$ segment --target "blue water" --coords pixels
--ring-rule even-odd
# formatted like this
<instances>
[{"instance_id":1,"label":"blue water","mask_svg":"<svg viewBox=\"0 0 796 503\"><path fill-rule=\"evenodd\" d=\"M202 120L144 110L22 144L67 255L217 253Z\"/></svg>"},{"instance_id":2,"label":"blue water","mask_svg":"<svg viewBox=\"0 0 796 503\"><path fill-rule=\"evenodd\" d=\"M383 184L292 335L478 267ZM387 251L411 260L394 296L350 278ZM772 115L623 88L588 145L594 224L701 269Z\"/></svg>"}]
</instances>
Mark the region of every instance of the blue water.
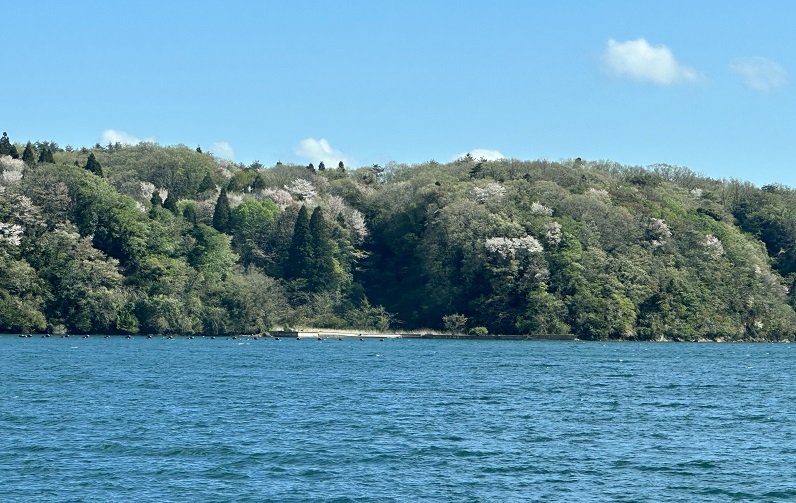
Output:
<instances>
[{"instance_id":1,"label":"blue water","mask_svg":"<svg viewBox=\"0 0 796 503\"><path fill-rule=\"evenodd\" d=\"M357 341L103 338L0 338L0 501L235 501L636 501L782 501L796 499L796 346L781 344L679 344L418 340Z\"/></svg>"}]
</instances>

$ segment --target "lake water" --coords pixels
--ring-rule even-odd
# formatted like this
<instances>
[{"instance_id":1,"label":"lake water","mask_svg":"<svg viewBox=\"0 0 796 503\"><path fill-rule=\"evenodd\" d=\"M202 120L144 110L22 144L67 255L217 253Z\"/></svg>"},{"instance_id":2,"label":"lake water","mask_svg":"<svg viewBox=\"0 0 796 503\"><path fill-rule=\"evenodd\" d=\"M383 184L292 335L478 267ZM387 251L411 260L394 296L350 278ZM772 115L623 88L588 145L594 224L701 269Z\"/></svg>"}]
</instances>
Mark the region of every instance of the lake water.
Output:
<instances>
[{"instance_id":1,"label":"lake water","mask_svg":"<svg viewBox=\"0 0 796 503\"><path fill-rule=\"evenodd\" d=\"M419 340L358 341L104 338L20 338L0 336L0 501L173 501L177 502L346 501L651 501L782 501L796 499L796 346L783 344L685 344Z\"/></svg>"}]
</instances>

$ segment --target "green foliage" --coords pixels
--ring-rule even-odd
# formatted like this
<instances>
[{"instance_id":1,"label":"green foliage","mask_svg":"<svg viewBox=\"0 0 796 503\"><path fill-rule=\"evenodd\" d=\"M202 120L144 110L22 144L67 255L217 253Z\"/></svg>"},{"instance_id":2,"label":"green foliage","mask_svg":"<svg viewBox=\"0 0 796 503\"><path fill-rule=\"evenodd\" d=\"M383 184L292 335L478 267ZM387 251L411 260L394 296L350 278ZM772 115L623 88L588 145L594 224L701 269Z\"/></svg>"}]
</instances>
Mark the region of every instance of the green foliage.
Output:
<instances>
[{"instance_id":1,"label":"green foliage","mask_svg":"<svg viewBox=\"0 0 796 503\"><path fill-rule=\"evenodd\" d=\"M163 201L161 197L160 193L158 190L154 190L150 199L150 202L153 208L163 206Z\"/></svg>"},{"instance_id":2,"label":"green foliage","mask_svg":"<svg viewBox=\"0 0 796 503\"><path fill-rule=\"evenodd\" d=\"M306 206L302 205L297 215L294 227L293 234L284 269L285 277L293 280L305 278L311 271L313 256L308 214Z\"/></svg>"},{"instance_id":3,"label":"green foliage","mask_svg":"<svg viewBox=\"0 0 796 503\"><path fill-rule=\"evenodd\" d=\"M220 232L227 232L230 228L231 211L226 189L222 188L215 205L212 220L213 227Z\"/></svg>"},{"instance_id":4,"label":"green foliage","mask_svg":"<svg viewBox=\"0 0 796 503\"><path fill-rule=\"evenodd\" d=\"M209 173L208 172L202 180L197 189L198 193L205 193L209 191L213 191L216 189L216 185Z\"/></svg>"},{"instance_id":5,"label":"green foliage","mask_svg":"<svg viewBox=\"0 0 796 503\"><path fill-rule=\"evenodd\" d=\"M11 155L12 151L11 149L13 145L10 141L7 132L3 132L0 138L0 156Z\"/></svg>"},{"instance_id":6,"label":"green foliage","mask_svg":"<svg viewBox=\"0 0 796 503\"><path fill-rule=\"evenodd\" d=\"M470 332L471 335L480 336L485 336L489 334L488 328L483 326L476 326L471 329Z\"/></svg>"},{"instance_id":7,"label":"green foliage","mask_svg":"<svg viewBox=\"0 0 796 503\"><path fill-rule=\"evenodd\" d=\"M583 339L792 340L796 337L796 192L779 184L759 188L747 183L706 179L684 168L660 165L644 169L606 162L479 160L467 156L451 164L387 165L348 170L341 163L333 170L278 164L271 168L233 164L182 146L164 147L153 144L64 149L49 141L25 145L24 165L4 159L0 190L0 331L67 330L73 332L220 334L261 333L281 324L373 330L428 327L469 334L574 334ZM0 138L0 153L14 154L6 134ZM169 190L164 203L155 187ZM35 165L35 150L43 162Z\"/></svg>"},{"instance_id":8,"label":"green foliage","mask_svg":"<svg viewBox=\"0 0 796 503\"><path fill-rule=\"evenodd\" d=\"M456 334L463 333L467 324L468 318L462 314L457 313L455 314L449 314L442 317L443 324L446 330L452 334Z\"/></svg>"},{"instance_id":9,"label":"green foliage","mask_svg":"<svg viewBox=\"0 0 796 503\"><path fill-rule=\"evenodd\" d=\"M309 248L311 252L311 257L307 269L304 273L309 289L314 292L327 291L335 291L339 284L339 274L335 262L335 248L331 236L329 225L325 220L320 206L313 210L309 223Z\"/></svg>"},{"instance_id":10,"label":"green foliage","mask_svg":"<svg viewBox=\"0 0 796 503\"><path fill-rule=\"evenodd\" d=\"M241 257L242 264L246 267L252 264L265 268L271 259L268 253L268 243L274 231L276 219L280 212L276 204L269 200L259 201L252 199L247 199L232 211L231 215L233 242Z\"/></svg>"},{"instance_id":11,"label":"green foliage","mask_svg":"<svg viewBox=\"0 0 796 503\"><path fill-rule=\"evenodd\" d=\"M41 149L38 160L39 163L54 163L54 159L52 150L47 145Z\"/></svg>"},{"instance_id":12,"label":"green foliage","mask_svg":"<svg viewBox=\"0 0 796 503\"><path fill-rule=\"evenodd\" d=\"M0 332L21 332L40 331L46 329L46 318L44 314L44 305L49 293L43 281L37 277L36 270L23 260L14 259L0 250Z\"/></svg>"},{"instance_id":13,"label":"green foliage","mask_svg":"<svg viewBox=\"0 0 796 503\"><path fill-rule=\"evenodd\" d=\"M101 164L97 160L93 152L88 157L84 169L96 175L101 177L103 176L103 172ZM49 158L52 158L51 154Z\"/></svg>"},{"instance_id":14,"label":"green foliage","mask_svg":"<svg viewBox=\"0 0 796 503\"><path fill-rule=\"evenodd\" d=\"M22 160L29 166L33 166L35 159L31 142L27 142L27 143L23 151Z\"/></svg>"},{"instance_id":15,"label":"green foliage","mask_svg":"<svg viewBox=\"0 0 796 503\"><path fill-rule=\"evenodd\" d=\"M169 193L166 199L163 203L164 208L170 211L174 214L178 214L177 202L176 198L173 193Z\"/></svg>"},{"instance_id":16,"label":"green foliage","mask_svg":"<svg viewBox=\"0 0 796 503\"><path fill-rule=\"evenodd\" d=\"M222 279L234 266L238 257L231 248L230 244L231 238L200 222L194 229L195 244L188 257L190 265L199 271L204 273L210 278Z\"/></svg>"}]
</instances>

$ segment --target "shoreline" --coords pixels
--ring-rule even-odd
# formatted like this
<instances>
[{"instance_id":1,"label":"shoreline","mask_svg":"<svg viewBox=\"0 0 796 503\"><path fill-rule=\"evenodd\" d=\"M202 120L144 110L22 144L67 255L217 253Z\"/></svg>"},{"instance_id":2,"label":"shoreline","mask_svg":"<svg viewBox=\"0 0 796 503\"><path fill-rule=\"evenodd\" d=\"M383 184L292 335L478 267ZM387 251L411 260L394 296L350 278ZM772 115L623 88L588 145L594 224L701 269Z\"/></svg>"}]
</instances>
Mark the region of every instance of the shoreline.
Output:
<instances>
[{"instance_id":1,"label":"shoreline","mask_svg":"<svg viewBox=\"0 0 796 503\"><path fill-rule=\"evenodd\" d=\"M664 338L642 340L634 338L614 339L579 339L573 334L553 334L531 335L509 334L480 335L464 334L449 334L433 332L389 332L326 330L302 330L298 331L282 330L276 330L258 334L191 335L167 334L82 334L0 333L0 337L31 338L100 338L191 339L258 339L335 340L374 340L397 339L500 341L547 341L617 343L626 342L649 343L790 343L794 341L787 340L744 339L732 340L721 338L712 339L702 338L691 340L683 340Z\"/></svg>"}]
</instances>

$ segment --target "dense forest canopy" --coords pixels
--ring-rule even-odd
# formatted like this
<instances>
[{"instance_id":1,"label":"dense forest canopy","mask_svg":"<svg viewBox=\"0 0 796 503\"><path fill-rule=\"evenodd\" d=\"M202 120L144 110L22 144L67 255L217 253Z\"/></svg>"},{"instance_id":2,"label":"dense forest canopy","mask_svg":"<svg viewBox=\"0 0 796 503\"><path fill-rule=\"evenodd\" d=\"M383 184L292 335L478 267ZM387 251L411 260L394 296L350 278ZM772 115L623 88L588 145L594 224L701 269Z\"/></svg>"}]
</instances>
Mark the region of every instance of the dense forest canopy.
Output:
<instances>
[{"instance_id":1,"label":"dense forest canopy","mask_svg":"<svg viewBox=\"0 0 796 503\"><path fill-rule=\"evenodd\" d=\"M341 162L337 166L236 164L192 148L144 143L133 146L111 145L77 149L46 141L14 143L5 132L0 140L0 332L207 334L260 333L276 327L358 328L370 330L436 328L483 334L574 334L583 339L790 340L796 335L793 286L796 270L796 192L786 187L706 178L680 167L659 164L645 169L577 159L558 162L475 159L468 155L452 163L395 164L350 169Z\"/></svg>"}]
</instances>

